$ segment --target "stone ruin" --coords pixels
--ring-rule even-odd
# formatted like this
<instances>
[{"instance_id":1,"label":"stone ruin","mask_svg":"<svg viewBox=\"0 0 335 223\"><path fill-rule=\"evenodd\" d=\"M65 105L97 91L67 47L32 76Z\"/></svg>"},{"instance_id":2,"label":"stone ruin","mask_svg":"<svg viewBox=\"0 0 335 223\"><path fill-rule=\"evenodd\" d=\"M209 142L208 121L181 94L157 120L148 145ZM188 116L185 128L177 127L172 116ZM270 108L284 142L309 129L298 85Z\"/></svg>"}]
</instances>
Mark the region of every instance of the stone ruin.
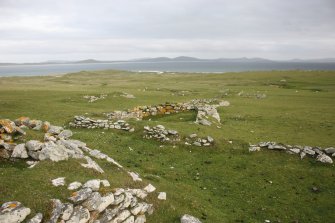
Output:
<instances>
[{"instance_id":1,"label":"stone ruin","mask_svg":"<svg viewBox=\"0 0 335 223\"><path fill-rule=\"evenodd\" d=\"M125 130L123 131L133 132L135 129L129 125L126 121L122 120L113 121L109 120L105 120L97 119L97 120L83 116L75 116L73 122L70 122L69 125L70 127L79 128L84 128L93 129L97 128L110 129Z\"/></svg>"},{"instance_id":2,"label":"stone ruin","mask_svg":"<svg viewBox=\"0 0 335 223\"><path fill-rule=\"evenodd\" d=\"M141 120L146 117L160 115L165 115L183 112L190 111L196 111L197 113L196 123L204 125L210 125L214 122L220 123L220 117L217 111L217 108L223 106L228 106L231 104L227 101L221 101L217 99L195 99L188 102L182 103L168 103L158 105L148 106L139 106L132 109L125 111L116 111L104 114L110 119L113 120L119 120L134 119Z\"/></svg>"},{"instance_id":3,"label":"stone ruin","mask_svg":"<svg viewBox=\"0 0 335 223\"><path fill-rule=\"evenodd\" d=\"M175 142L180 141L180 138L178 132L174 130L168 130L162 125L157 125L157 126L150 128L152 127L146 126L144 128L144 134L145 134L143 138L148 139L155 139L161 142Z\"/></svg>"},{"instance_id":4,"label":"stone ruin","mask_svg":"<svg viewBox=\"0 0 335 223\"><path fill-rule=\"evenodd\" d=\"M210 146L214 144L214 139L210 136L205 137L207 138L201 138L197 136L197 134L193 133L195 134L192 134L188 137L186 139L185 145L192 145L200 147L203 146Z\"/></svg>"},{"instance_id":5,"label":"stone ruin","mask_svg":"<svg viewBox=\"0 0 335 223\"><path fill-rule=\"evenodd\" d=\"M294 154L299 155L302 160L306 155L316 159L318 161L324 163L332 164L333 162L332 158L330 156L335 157L335 148L331 147L323 149L324 148L318 147L304 146L296 145L292 146L274 142L260 142L259 144L255 145L250 145L249 150L250 152L254 152L259 151L262 149L264 149L282 151L286 152L290 154Z\"/></svg>"}]
</instances>

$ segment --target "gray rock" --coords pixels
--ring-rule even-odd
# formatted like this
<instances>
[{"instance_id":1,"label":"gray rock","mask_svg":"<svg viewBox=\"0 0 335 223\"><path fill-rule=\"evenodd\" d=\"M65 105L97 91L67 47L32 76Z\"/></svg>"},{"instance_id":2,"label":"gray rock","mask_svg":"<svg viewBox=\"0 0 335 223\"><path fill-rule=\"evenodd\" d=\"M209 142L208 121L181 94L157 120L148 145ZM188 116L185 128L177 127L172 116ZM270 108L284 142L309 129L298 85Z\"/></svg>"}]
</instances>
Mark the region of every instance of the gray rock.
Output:
<instances>
[{"instance_id":1,"label":"gray rock","mask_svg":"<svg viewBox=\"0 0 335 223\"><path fill-rule=\"evenodd\" d=\"M27 221L27 223L41 223L43 219L43 217L42 213L37 213L34 217Z\"/></svg>"},{"instance_id":2,"label":"gray rock","mask_svg":"<svg viewBox=\"0 0 335 223\"><path fill-rule=\"evenodd\" d=\"M175 135L179 134L178 133L177 131L173 130L168 130L168 134Z\"/></svg>"},{"instance_id":3,"label":"gray rock","mask_svg":"<svg viewBox=\"0 0 335 223\"><path fill-rule=\"evenodd\" d=\"M52 124L47 132L53 134L53 135L57 135L61 133L63 130L63 128L59 126L54 126Z\"/></svg>"},{"instance_id":4,"label":"gray rock","mask_svg":"<svg viewBox=\"0 0 335 223\"><path fill-rule=\"evenodd\" d=\"M11 202L4 203L0 208L0 222L3 223L19 223L25 220L25 218L29 215L31 211L30 209L25 207L19 202L15 201L11 201Z\"/></svg>"},{"instance_id":5,"label":"gray rock","mask_svg":"<svg viewBox=\"0 0 335 223\"><path fill-rule=\"evenodd\" d=\"M301 150L300 155L301 161L306 155L306 153L302 151Z\"/></svg>"},{"instance_id":6,"label":"gray rock","mask_svg":"<svg viewBox=\"0 0 335 223\"><path fill-rule=\"evenodd\" d=\"M201 143L196 141L197 142L193 142L193 145L201 147L202 146Z\"/></svg>"},{"instance_id":7,"label":"gray rock","mask_svg":"<svg viewBox=\"0 0 335 223\"><path fill-rule=\"evenodd\" d=\"M105 187L110 187L110 185L109 181L105 179L106 180L101 180L102 185Z\"/></svg>"},{"instance_id":8,"label":"gray rock","mask_svg":"<svg viewBox=\"0 0 335 223\"><path fill-rule=\"evenodd\" d=\"M87 163L88 164L81 164L83 167L93 169L98 172L100 173L104 173L103 169L94 161L89 157L87 156L83 157L86 159Z\"/></svg>"},{"instance_id":9,"label":"gray rock","mask_svg":"<svg viewBox=\"0 0 335 223\"><path fill-rule=\"evenodd\" d=\"M128 218L131 214L129 210L123 210L123 211L117 214L115 218L111 221L109 222L112 223L117 223L122 222Z\"/></svg>"},{"instance_id":10,"label":"gray rock","mask_svg":"<svg viewBox=\"0 0 335 223\"><path fill-rule=\"evenodd\" d=\"M186 214L182 216L180 220L181 223L201 223L201 221L197 218L187 214Z\"/></svg>"},{"instance_id":11,"label":"gray rock","mask_svg":"<svg viewBox=\"0 0 335 223\"><path fill-rule=\"evenodd\" d=\"M125 196L123 202L119 205L119 209L122 210L129 207L131 203L133 197L131 193L127 192L124 193Z\"/></svg>"},{"instance_id":12,"label":"gray rock","mask_svg":"<svg viewBox=\"0 0 335 223\"><path fill-rule=\"evenodd\" d=\"M61 131L58 135L58 139L59 138L67 139L70 138L73 134L71 130L65 130Z\"/></svg>"},{"instance_id":13,"label":"gray rock","mask_svg":"<svg viewBox=\"0 0 335 223\"><path fill-rule=\"evenodd\" d=\"M113 193L111 193L107 194L108 195L102 197L101 200L101 202L97 208L97 210L99 213L102 212L110 205L114 202L114 197Z\"/></svg>"},{"instance_id":14,"label":"gray rock","mask_svg":"<svg viewBox=\"0 0 335 223\"><path fill-rule=\"evenodd\" d=\"M64 146L55 144L54 142L47 142L42 146L42 150L39 152L38 157L39 160L49 160L57 162L63 160L67 160L69 157L67 149Z\"/></svg>"},{"instance_id":15,"label":"gray rock","mask_svg":"<svg viewBox=\"0 0 335 223\"><path fill-rule=\"evenodd\" d=\"M148 193L151 193L155 191L156 189L153 185L150 184L148 185L143 189Z\"/></svg>"},{"instance_id":16,"label":"gray rock","mask_svg":"<svg viewBox=\"0 0 335 223\"><path fill-rule=\"evenodd\" d=\"M52 181L52 185L57 187L60 186L64 186L65 184L65 177L61 177L59 178L53 179Z\"/></svg>"},{"instance_id":17,"label":"gray rock","mask_svg":"<svg viewBox=\"0 0 335 223\"><path fill-rule=\"evenodd\" d=\"M63 206L63 212L61 218L61 219L67 221L65 220L69 220L72 214L74 209L73 204L69 203L65 203Z\"/></svg>"},{"instance_id":18,"label":"gray rock","mask_svg":"<svg viewBox=\"0 0 335 223\"><path fill-rule=\"evenodd\" d=\"M158 199L161 200L166 200L166 192L160 192L158 196Z\"/></svg>"},{"instance_id":19,"label":"gray rock","mask_svg":"<svg viewBox=\"0 0 335 223\"><path fill-rule=\"evenodd\" d=\"M93 192L94 191L98 191L100 188L100 182L102 182L98 179L94 179L87 181L83 186L83 188L91 188Z\"/></svg>"},{"instance_id":20,"label":"gray rock","mask_svg":"<svg viewBox=\"0 0 335 223\"><path fill-rule=\"evenodd\" d=\"M321 154L317 156L316 160L321 162L323 163L327 163L332 164L333 162L333 160L328 156L324 154Z\"/></svg>"},{"instance_id":21,"label":"gray rock","mask_svg":"<svg viewBox=\"0 0 335 223\"><path fill-rule=\"evenodd\" d=\"M36 140L31 140L27 142L26 142L25 146L28 151L37 151L42 149L42 145L44 144Z\"/></svg>"},{"instance_id":22,"label":"gray rock","mask_svg":"<svg viewBox=\"0 0 335 223\"><path fill-rule=\"evenodd\" d=\"M92 193L93 192L91 188L84 188L78 191L73 193L71 197L68 199L75 203L78 203L83 201L87 199Z\"/></svg>"},{"instance_id":23,"label":"gray rock","mask_svg":"<svg viewBox=\"0 0 335 223\"><path fill-rule=\"evenodd\" d=\"M66 141L74 144L75 144L80 148L86 147L86 143L82 142L78 140L68 140Z\"/></svg>"},{"instance_id":24,"label":"gray rock","mask_svg":"<svg viewBox=\"0 0 335 223\"><path fill-rule=\"evenodd\" d=\"M107 155L98 150L94 149L96 150L92 150L88 153L93 157L94 157L98 159L106 159L107 157Z\"/></svg>"},{"instance_id":25,"label":"gray rock","mask_svg":"<svg viewBox=\"0 0 335 223\"><path fill-rule=\"evenodd\" d=\"M190 138L196 138L197 136L198 135L194 133L194 134L189 135Z\"/></svg>"},{"instance_id":26,"label":"gray rock","mask_svg":"<svg viewBox=\"0 0 335 223\"><path fill-rule=\"evenodd\" d=\"M261 149L261 147L252 145L249 147L249 152L254 152L262 150Z\"/></svg>"},{"instance_id":27,"label":"gray rock","mask_svg":"<svg viewBox=\"0 0 335 223\"><path fill-rule=\"evenodd\" d=\"M146 218L145 215L138 215L136 218L135 222L133 223L145 223L146 222Z\"/></svg>"},{"instance_id":28,"label":"gray rock","mask_svg":"<svg viewBox=\"0 0 335 223\"><path fill-rule=\"evenodd\" d=\"M11 157L16 158L28 158L28 154L26 148L25 149L25 144L19 144L15 146L12 154Z\"/></svg>"},{"instance_id":29,"label":"gray rock","mask_svg":"<svg viewBox=\"0 0 335 223\"><path fill-rule=\"evenodd\" d=\"M206 119L201 119L197 121L197 123L203 125L207 126L211 126L212 123L208 120Z\"/></svg>"},{"instance_id":30,"label":"gray rock","mask_svg":"<svg viewBox=\"0 0 335 223\"><path fill-rule=\"evenodd\" d=\"M52 202L52 208L53 208L50 219L49 219L48 223L57 223L60 216L63 210L63 205L61 201L57 199L53 199L51 200Z\"/></svg>"},{"instance_id":31,"label":"gray rock","mask_svg":"<svg viewBox=\"0 0 335 223\"><path fill-rule=\"evenodd\" d=\"M101 195L97 192L93 192L82 204L82 206L86 208L90 211L94 211L98 209L98 208L102 202L102 200Z\"/></svg>"},{"instance_id":32,"label":"gray rock","mask_svg":"<svg viewBox=\"0 0 335 223\"><path fill-rule=\"evenodd\" d=\"M45 133L44 137L44 141L46 142L49 141L56 142L57 140L53 135L49 133Z\"/></svg>"},{"instance_id":33,"label":"gray rock","mask_svg":"<svg viewBox=\"0 0 335 223\"><path fill-rule=\"evenodd\" d=\"M315 155L315 151L310 147L306 146L303 148L303 152L306 154L313 155L311 156Z\"/></svg>"},{"instance_id":34,"label":"gray rock","mask_svg":"<svg viewBox=\"0 0 335 223\"><path fill-rule=\"evenodd\" d=\"M300 153L300 149L298 148L292 148L288 150L292 152L292 153L299 154Z\"/></svg>"},{"instance_id":35,"label":"gray rock","mask_svg":"<svg viewBox=\"0 0 335 223\"><path fill-rule=\"evenodd\" d=\"M69 220L65 223L84 223L88 222L90 218L90 214L89 210L79 205L74 208L73 214Z\"/></svg>"},{"instance_id":36,"label":"gray rock","mask_svg":"<svg viewBox=\"0 0 335 223\"><path fill-rule=\"evenodd\" d=\"M69 190L75 190L81 187L83 185L79 182L73 182L69 184L68 189Z\"/></svg>"},{"instance_id":37,"label":"gray rock","mask_svg":"<svg viewBox=\"0 0 335 223\"><path fill-rule=\"evenodd\" d=\"M213 143L214 141L214 140L211 136L207 136L207 140L209 143Z\"/></svg>"},{"instance_id":38,"label":"gray rock","mask_svg":"<svg viewBox=\"0 0 335 223\"><path fill-rule=\"evenodd\" d=\"M333 147L328 147L330 148L325 148L324 151L328 154L334 154L335 152L335 148Z\"/></svg>"},{"instance_id":39,"label":"gray rock","mask_svg":"<svg viewBox=\"0 0 335 223\"><path fill-rule=\"evenodd\" d=\"M134 223L135 219L134 216L131 216L129 217L124 221L121 223Z\"/></svg>"}]
</instances>

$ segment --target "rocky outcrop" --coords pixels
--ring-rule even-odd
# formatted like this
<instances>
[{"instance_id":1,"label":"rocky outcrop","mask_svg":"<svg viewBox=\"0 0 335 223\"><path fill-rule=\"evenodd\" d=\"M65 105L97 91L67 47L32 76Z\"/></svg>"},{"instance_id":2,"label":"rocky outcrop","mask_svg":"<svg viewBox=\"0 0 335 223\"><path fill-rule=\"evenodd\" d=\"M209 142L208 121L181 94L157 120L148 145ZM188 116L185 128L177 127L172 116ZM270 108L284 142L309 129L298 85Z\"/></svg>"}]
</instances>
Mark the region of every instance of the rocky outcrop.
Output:
<instances>
[{"instance_id":1,"label":"rocky outcrop","mask_svg":"<svg viewBox=\"0 0 335 223\"><path fill-rule=\"evenodd\" d=\"M282 144L283 143L269 142L260 142L259 144L255 145L250 145L249 147L249 151L252 152L261 151L261 149L275 150L280 151L284 151L290 154L295 154L299 155L302 160L306 155L316 159L318 161L324 163L332 164L333 162L332 158L329 156L335 156L335 149L332 147L326 148L324 149L320 147L314 147L306 146L294 145L294 146Z\"/></svg>"},{"instance_id":2,"label":"rocky outcrop","mask_svg":"<svg viewBox=\"0 0 335 223\"><path fill-rule=\"evenodd\" d=\"M134 131L134 128L129 125L128 123L123 120L112 121L108 120L100 120L102 119L95 120L91 118L88 118L84 116L75 116L73 122L71 122L68 124L72 127L77 128L84 128L93 129L97 128L110 129L114 129L127 131L132 132Z\"/></svg>"}]
</instances>

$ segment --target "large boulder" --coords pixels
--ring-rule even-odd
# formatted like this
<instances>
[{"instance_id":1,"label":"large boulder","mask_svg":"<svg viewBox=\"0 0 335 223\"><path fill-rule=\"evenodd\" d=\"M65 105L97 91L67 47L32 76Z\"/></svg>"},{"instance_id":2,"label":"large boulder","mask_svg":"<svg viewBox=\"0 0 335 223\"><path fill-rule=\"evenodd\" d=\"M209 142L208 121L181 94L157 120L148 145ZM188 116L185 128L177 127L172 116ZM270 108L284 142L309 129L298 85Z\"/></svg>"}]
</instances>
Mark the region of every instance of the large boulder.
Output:
<instances>
[{"instance_id":1,"label":"large boulder","mask_svg":"<svg viewBox=\"0 0 335 223\"><path fill-rule=\"evenodd\" d=\"M39 157L38 155L39 160L49 160L57 162L63 160L67 160L69 157L67 149L63 146L62 145L58 145L52 142L47 142L42 146L42 150L39 153Z\"/></svg>"}]
</instances>

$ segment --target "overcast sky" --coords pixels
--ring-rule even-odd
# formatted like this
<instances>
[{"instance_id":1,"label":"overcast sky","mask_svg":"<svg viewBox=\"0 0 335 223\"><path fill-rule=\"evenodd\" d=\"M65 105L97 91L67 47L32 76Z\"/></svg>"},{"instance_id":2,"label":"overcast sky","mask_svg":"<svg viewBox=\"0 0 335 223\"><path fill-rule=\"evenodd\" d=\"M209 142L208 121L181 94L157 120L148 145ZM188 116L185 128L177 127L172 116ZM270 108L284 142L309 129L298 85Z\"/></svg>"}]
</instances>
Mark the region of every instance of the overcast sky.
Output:
<instances>
[{"instance_id":1,"label":"overcast sky","mask_svg":"<svg viewBox=\"0 0 335 223\"><path fill-rule=\"evenodd\" d=\"M51 60L75 60L93 58L103 60L110 60L165 56L173 57L178 56L193 56L203 58L211 58L260 57L272 59L317 58L335 57L335 0L93 0L0 0L0 62L33 62Z\"/></svg>"}]
</instances>

